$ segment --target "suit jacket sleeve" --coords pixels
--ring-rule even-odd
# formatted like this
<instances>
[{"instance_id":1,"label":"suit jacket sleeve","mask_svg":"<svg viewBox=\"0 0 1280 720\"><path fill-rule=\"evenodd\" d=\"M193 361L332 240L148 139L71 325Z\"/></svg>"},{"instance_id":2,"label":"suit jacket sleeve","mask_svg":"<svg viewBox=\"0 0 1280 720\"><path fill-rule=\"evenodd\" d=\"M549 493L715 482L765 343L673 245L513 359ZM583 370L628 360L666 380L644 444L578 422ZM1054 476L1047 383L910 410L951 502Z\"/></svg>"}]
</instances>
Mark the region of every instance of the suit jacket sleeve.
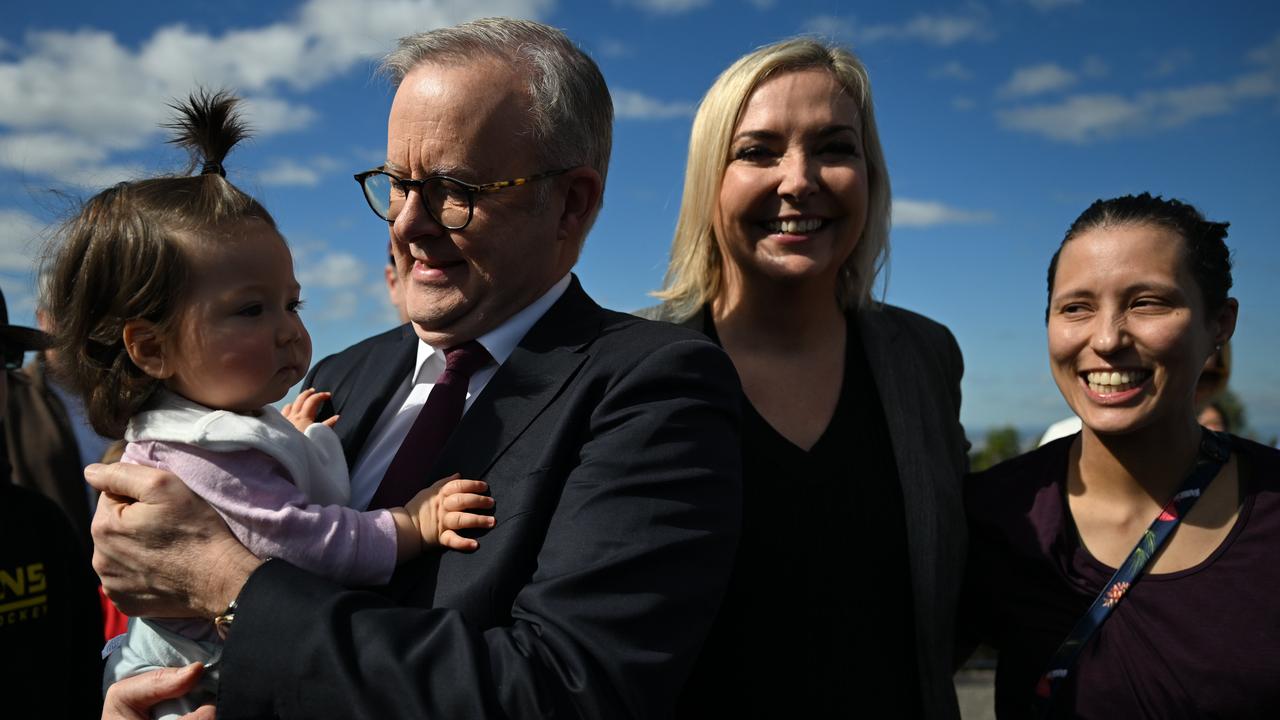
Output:
<instances>
[{"instance_id":1,"label":"suit jacket sleeve","mask_svg":"<svg viewBox=\"0 0 1280 720\"><path fill-rule=\"evenodd\" d=\"M528 469L561 477L559 500L546 520L514 517L507 522L546 522L546 532L531 575L515 595L509 624L480 629L455 609L403 607L378 594L346 590L279 561L268 562L251 577L240 595L237 622L225 651L219 706L219 718L278 716L284 718L572 717L620 718L669 716L723 595L739 532L741 495L738 385L728 358L710 343L680 338L628 358L608 377L577 377L601 386L588 406L578 453L565 467Z\"/></svg>"}]
</instances>

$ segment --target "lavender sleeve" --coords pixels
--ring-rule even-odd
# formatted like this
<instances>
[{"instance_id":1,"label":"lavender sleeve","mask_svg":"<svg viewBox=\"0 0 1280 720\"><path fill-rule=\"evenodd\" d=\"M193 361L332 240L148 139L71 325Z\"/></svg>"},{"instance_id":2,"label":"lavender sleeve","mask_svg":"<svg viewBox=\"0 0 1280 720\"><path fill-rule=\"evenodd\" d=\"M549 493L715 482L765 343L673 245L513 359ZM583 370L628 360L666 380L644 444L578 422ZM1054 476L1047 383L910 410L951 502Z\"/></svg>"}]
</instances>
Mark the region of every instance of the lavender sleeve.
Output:
<instances>
[{"instance_id":1,"label":"lavender sleeve","mask_svg":"<svg viewBox=\"0 0 1280 720\"><path fill-rule=\"evenodd\" d=\"M386 584L396 564L397 538L394 522L388 510L362 512L343 506L310 504L277 461L257 450L216 452L190 445L155 441L142 441L128 444L122 461L159 468L176 474L185 484L217 510L241 543L258 557L278 557L308 571L349 586Z\"/></svg>"}]
</instances>

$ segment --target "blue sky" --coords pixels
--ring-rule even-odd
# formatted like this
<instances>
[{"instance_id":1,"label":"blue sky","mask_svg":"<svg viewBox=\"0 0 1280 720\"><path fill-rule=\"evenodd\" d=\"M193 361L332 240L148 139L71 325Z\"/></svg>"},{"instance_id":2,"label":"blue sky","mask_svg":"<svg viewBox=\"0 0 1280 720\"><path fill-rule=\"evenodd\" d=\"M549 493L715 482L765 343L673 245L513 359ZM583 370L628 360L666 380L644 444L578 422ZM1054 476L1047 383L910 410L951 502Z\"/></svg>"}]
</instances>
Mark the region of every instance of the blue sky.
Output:
<instances>
[{"instance_id":1,"label":"blue sky","mask_svg":"<svg viewBox=\"0 0 1280 720\"><path fill-rule=\"evenodd\" d=\"M14 321L31 322L34 264L49 224L64 216L73 201L114 182L179 169L184 159L163 144L164 103L198 85L232 88L245 97L257 137L230 157L230 178L262 200L277 218L295 253L317 358L395 323L381 286L387 230L367 209L350 175L382 160L390 90L371 74L375 60L402 34L489 14L533 17L563 28L598 61L612 89L618 116L606 204L577 270L587 289L604 304L621 309L640 308L661 279L677 210L692 108L720 70L745 51L794 34L817 33L851 45L868 64L894 192L895 214L887 300L932 316L952 327L966 356L963 420L977 438L995 424L1038 429L1068 413L1048 374L1043 323L1045 267L1065 228L1095 198L1145 190L1188 200L1213 219L1230 221L1241 312L1232 385L1246 403L1252 426L1268 435L1280 432L1280 289L1278 161L1280 154L1280 3L1183 1L1107 3L1096 0L989 0L964 3L732 0L470 0L463 2L313 0L272 3L244 0L8 3L0 12L0 276Z\"/></svg>"}]
</instances>

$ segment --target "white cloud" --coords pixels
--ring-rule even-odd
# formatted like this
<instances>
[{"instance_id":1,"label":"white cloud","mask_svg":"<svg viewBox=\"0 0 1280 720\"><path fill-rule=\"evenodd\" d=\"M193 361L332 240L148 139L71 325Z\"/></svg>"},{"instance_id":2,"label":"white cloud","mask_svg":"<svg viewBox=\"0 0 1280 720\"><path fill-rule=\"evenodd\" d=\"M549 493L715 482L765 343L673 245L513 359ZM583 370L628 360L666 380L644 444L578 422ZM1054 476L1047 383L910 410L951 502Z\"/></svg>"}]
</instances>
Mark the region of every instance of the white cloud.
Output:
<instances>
[{"instance_id":1,"label":"white cloud","mask_svg":"<svg viewBox=\"0 0 1280 720\"><path fill-rule=\"evenodd\" d=\"M953 108L960 111L968 111L973 109L976 107L976 103L972 98L961 96L954 98L951 103Z\"/></svg>"},{"instance_id":2,"label":"white cloud","mask_svg":"<svg viewBox=\"0 0 1280 720\"><path fill-rule=\"evenodd\" d=\"M1177 127L1201 118L1225 115L1235 112L1244 101L1277 95L1275 79L1263 74L1241 76L1234 81L1139 93L1131 97L1109 94L1076 95L1058 103L1022 107L1000 111L998 116L1002 125L1011 129L1037 134L1053 140L1082 143L1157 129Z\"/></svg>"},{"instance_id":3,"label":"white cloud","mask_svg":"<svg viewBox=\"0 0 1280 720\"><path fill-rule=\"evenodd\" d=\"M957 61L950 61L934 69L930 74L934 77L945 77L965 81L972 79L973 75L972 71L965 65Z\"/></svg>"},{"instance_id":4,"label":"white cloud","mask_svg":"<svg viewBox=\"0 0 1280 720\"><path fill-rule=\"evenodd\" d=\"M989 26L984 13L975 10L967 14L918 14L909 20L900 23L860 24L853 17L845 18L829 15L815 16L802 25L805 32L834 37L848 37L859 43L870 43L886 40L912 40L945 47L969 40L985 40L994 37L994 33Z\"/></svg>"},{"instance_id":5,"label":"white cloud","mask_svg":"<svg viewBox=\"0 0 1280 720\"><path fill-rule=\"evenodd\" d=\"M950 207L940 202L900 198L896 198L892 204L892 226L897 227L930 227L942 225L979 223L992 221L993 217L991 213L983 211L969 211Z\"/></svg>"},{"instance_id":6,"label":"white cloud","mask_svg":"<svg viewBox=\"0 0 1280 720\"><path fill-rule=\"evenodd\" d=\"M776 5L776 0L749 0L749 3L759 10L766 10L771 8Z\"/></svg>"},{"instance_id":7,"label":"white cloud","mask_svg":"<svg viewBox=\"0 0 1280 720\"><path fill-rule=\"evenodd\" d=\"M0 209L0 271L15 272L30 272L34 269L45 238L46 226L34 217L22 211L14 209Z\"/></svg>"},{"instance_id":8,"label":"white cloud","mask_svg":"<svg viewBox=\"0 0 1280 720\"><path fill-rule=\"evenodd\" d=\"M313 249L296 248L294 252L298 280L305 290L323 288L331 290L361 287L375 272L354 256L344 252L334 252L323 249L318 253Z\"/></svg>"},{"instance_id":9,"label":"white cloud","mask_svg":"<svg viewBox=\"0 0 1280 720\"><path fill-rule=\"evenodd\" d=\"M258 179L263 185L272 186L297 186L314 187L320 183L322 176L321 172L315 168L307 166L290 159L277 159L273 164L258 172Z\"/></svg>"},{"instance_id":10,"label":"white cloud","mask_svg":"<svg viewBox=\"0 0 1280 720\"><path fill-rule=\"evenodd\" d=\"M999 121L1005 127L1046 137L1053 140L1079 143L1182 126L1202 118L1227 115L1237 112L1249 102L1280 97L1280 34L1270 44L1253 50L1246 55L1248 62L1262 66L1256 70L1224 81L1138 92L1132 95L1108 94L1082 94L1069 97L1060 102L1011 108L998 112Z\"/></svg>"},{"instance_id":11,"label":"white cloud","mask_svg":"<svg viewBox=\"0 0 1280 720\"><path fill-rule=\"evenodd\" d=\"M708 5L711 0L625 0L627 4L655 14L673 15L690 11Z\"/></svg>"},{"instance_id":12,"label":"white cloud","mask_svg":"<svg viewBox=\"0 0 1280 720\"><path fill-rule=\"evenodd\" d=\"M326 298L322 308L318 315L318 319L328 321L348 320L355 316L359 303L359 296L357 292L350 290L342 290L331 294Z\"/></svg>"},{"instance_id":13,"label":"white cloud","mask_svg":"<svg viewBox=\"0 0 1280 720\"><path fill-rule=\"evenodd\" d=\"M1018 69L998 92L1005 97L1022 97L1044 93L1069 87L1077 82L1076 75L1053 63L1047 63Z\"/></svg>"},{"instance_id":14,"label":"white cloud","mask_svg":"<svg viewBox=\"0 0 1280 720\"><path fill-rule=\"evenodd\" d=\"M852 37L854 33L854 24L852 20L830 15L821 15L810 18L802 26L804 32L827 37Z\"/></svg>"},{"instance_id":15,"label":"white cloud","mask_svg":"<svg viewBox=\"0 0 1280 720\"><path fill-rule=\"evenodd\" d=\"M620 88L611 91L616 116L620 119L650 120L692 116L695 110L695 104L691 102L667 101L654 98L637 91Z\"/></svg>"},{"instance_id":16,"label":"white cloud","mask_svg":"<svg viewBox=\"0 0 1280 720\"><path fill-rule=\"evenodd\" d=\"M983 21L973 16L920 14L903 24L870 25L861 29L856 35L864 42L872 42L882 39L897 39L918 40L941 46L949 46L967 40L991 38L991 33Z\"/></svg>"},{"instance_id":17,"label":"white cloud","mask_svg":"<svg viewBox=\"0 0 1280 720\"><path fill-rule=\"evenodd\" d=\"M157 143L158 125L168 117L167 102L187 94L198 85L233 88L246 99L245 114L259 135L296 130L317 120L314 111L282 94L306 90L350 69L355 63L383 54L408 30L424 30L478 17L498 15L536 17L547 12L554 0L473 0L449 2L434 0L376 0L357 4L339 0L308 0L286 21L214 35L179 24L162 27L133 47L108 32L91 29L28 32L0 66L0 166L80 184L87 178L120 178L120 172L130 167L116 156Z\"/></svg>"},{"instance_id":18,"label":"white cloud","mask_svg":"<svg viewBox=\"0 0 1280 720\"><path fill-rule=\"evenodd\" d=\"M1081 143L1140 127L1147 116L1146 112L1136 101L1116 95L1076 95L1058 103L1001 110L997 116L1004 127L1040 135L1055 140Z\"/></svg>"}]
</instances>

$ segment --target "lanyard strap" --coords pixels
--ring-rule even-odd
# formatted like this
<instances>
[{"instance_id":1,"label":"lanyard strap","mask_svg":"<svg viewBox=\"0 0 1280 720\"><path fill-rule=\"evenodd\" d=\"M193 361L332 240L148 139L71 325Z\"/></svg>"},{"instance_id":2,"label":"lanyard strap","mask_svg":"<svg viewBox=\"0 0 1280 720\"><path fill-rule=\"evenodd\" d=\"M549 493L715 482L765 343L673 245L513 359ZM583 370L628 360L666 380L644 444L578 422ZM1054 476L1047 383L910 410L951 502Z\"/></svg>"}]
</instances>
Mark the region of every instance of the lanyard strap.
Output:
<instances>
[{"instance_id":1,"label":"lanyard strap","mask_svg":"<svg viewBox=\"0 0 1280 720\"><path fill-rule=\"evenodd\" d=\"M1089 641L1139 577L1150 559L1154 557L1180 521L1189 512L1204 490L1230 457L1230 441L1228 435L1204 429L1195 467L1184 481L1178 491L1152 523L1124 562L1107 583L1087 611L1076 623L1050 660L1047 671L1040 679L1036 689L1036 702L1040 717L1048 718L1056 692L1068 676L1085 644Z\"/></svg>"}]
</instances>

